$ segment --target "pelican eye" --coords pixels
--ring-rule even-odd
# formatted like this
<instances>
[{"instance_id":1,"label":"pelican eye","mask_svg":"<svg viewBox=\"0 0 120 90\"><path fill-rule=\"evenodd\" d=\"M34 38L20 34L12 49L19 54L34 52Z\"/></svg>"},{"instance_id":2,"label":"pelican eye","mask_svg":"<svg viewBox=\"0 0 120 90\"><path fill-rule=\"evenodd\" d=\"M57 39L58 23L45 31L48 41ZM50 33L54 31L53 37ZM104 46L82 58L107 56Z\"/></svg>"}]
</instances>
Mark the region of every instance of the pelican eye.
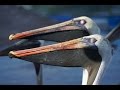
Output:
<instances>
[{"instance_id":1,"label":"pelican eye","mask_svg":"<svg viewBox=\"0 0 120 90\"><path fill-rule=\"evenodd\" d=\"M94 38L83 38L84 42L94 44L97 40Z\"/></svg>"},{"instance_id":2,"label":"pelican eye","mask_svg":"<svg viewBox=\"0 0 120 90\"><path fill-rule=\"evenodd\" d=\"M80 26L86 24L86 20L82 19L80 20L74 21L75 25Z\"/></svg>"},{"instance_id":3,"label":"pelican eye","mask_svg":"<svg viewBox=\"0 0 120 90\"><path fill-rule=\"evenodd\" d=\"M79 21L80 26L81 25L82 25L86 24L86 20L82 19Z\"/></svg>"},{"instance_id":4,"label":"pelican eye","mask_svg":"<svg viewBox=\"0 0 120 90\"><path fill-rule=\"evenodd\" d=\"M95 43L97 40L95 38L91 38L91 43Z\"/></svg>"}]
</instances>

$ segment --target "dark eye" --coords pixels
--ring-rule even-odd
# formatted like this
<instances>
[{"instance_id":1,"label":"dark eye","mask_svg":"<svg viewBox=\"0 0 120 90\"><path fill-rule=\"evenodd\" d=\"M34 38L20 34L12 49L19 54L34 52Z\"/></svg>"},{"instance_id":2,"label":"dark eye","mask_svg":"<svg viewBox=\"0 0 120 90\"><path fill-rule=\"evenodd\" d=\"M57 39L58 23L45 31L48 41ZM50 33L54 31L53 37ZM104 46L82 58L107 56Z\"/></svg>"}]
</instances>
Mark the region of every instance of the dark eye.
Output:
<instances>
[{"instance_id":1,"label":"dark eye","mask_svg":"<svg viewBox=\"0 0 120 90\"><path fill-rule=\"evenodd\" d=\"M82 19L81 20L75 21L75 24L78 26L86 24L86 20Z\"/></svg>"},{"instance_id":2,"label":"dark eye","mask_svg":"<svg viewBox=\"0 0 120 90\"><path fill-rule=\"evenodd\" d=\"M79 24L83 25L86 24L86 21L83 19L79 21Z\"/></svg>"}]
</instances>

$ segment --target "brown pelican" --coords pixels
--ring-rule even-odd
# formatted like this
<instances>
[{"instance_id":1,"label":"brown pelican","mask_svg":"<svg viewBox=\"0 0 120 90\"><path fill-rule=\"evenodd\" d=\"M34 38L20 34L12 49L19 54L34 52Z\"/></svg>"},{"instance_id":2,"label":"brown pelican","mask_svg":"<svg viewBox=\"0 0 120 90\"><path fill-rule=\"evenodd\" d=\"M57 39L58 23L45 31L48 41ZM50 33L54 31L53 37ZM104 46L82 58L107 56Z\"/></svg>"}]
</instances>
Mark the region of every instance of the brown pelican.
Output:
<instances>
[{"instance_id":1,"label":"brown pelican","mask_svg":"<svg viewBox=\"0 0 120 90\"><path fill-rule=\"evenodd\" d=\"M96 34L88 36L86 36L82 38L75 39L68 41L60 43L50 45L46 46L29 49L22 50L16 51L11 51L10 54L12 54L12 57L19 58L25 60L31 61L43 64L54 65L68 67L82 67L86 69L83 72L83 80L82 84L89 85L93 84L94 85L98 84L99 82L100 77L102 76L103 72L106 67L106 64L108 64L110 59L111 59L112 53L111 45L110 45L109 41L100 35ZM107 57L106 55L107 52ZM87 69L87 73L86 71Z\"/></svg>"},{"instance_id":2,"label":"brown pelican","mask_svg":"<svg viewBox=\"0 0 120 90\"><path fill-rule=\"evenodd\" d=\"M106 66L105 67L106 62L110 60L112 50L111 51L111 46L108 40L100 35L100 31L99 27L89 18L84 16L83 17L75 18L66 22L50 26L34 30L24 32L10 35L9 39L12 40L18 39L37 40L49 40L57 42L62 42L60 43L54 44L46 46L38 47L30 49L21 50L15 51L14 50L9 53L11 57L14 57L29 61L36 63L54 65L60 66L75 67L81 67L85 68L83 72L83 80L82 84L84 85L85 84L98 84L100 77ZM110 57L105 57L104 53L107 52ZM82 37L84 37L83 38L79 38ZM94 34L96 35L91 35ZM82 36L87 36L85 37Z\"/></svg>"}]
</instances>

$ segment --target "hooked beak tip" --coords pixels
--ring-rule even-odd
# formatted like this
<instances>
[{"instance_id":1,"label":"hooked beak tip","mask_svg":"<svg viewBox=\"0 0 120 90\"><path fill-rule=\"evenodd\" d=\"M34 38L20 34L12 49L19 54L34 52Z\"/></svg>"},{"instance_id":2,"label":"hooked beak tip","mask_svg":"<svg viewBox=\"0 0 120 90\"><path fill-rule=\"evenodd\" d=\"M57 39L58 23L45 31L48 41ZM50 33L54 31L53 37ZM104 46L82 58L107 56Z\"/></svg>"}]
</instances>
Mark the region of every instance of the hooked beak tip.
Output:
<instances>
[{"instance_id":1,"label":"hooked beak tip","mask_svg":"<svg viewBox=\"0 0 120 90\"><path fill-rule=\"evenodd\" d=\"M12 34L9 36L9 40L13 40L14 34Z\"/></svg>"},{"instance_id":2,"label":"hooked beak tip","mask_svg":"<svg viewBox=\"0 0 120 90\"><path fill-rule=\"evenodd\" d=\"M15 53L12 51L9 52L9 53L14 55Z\"/></svg>"},{"instance_id":3,"label":"hooked beak tip","mask_svg":"<svg viewBox=\"0 0 120 90\"><path fill-rule=\"evenodd\" d=\"M17 57L13 51L11 51L10 50L9 55L10 58Z\"/></svg>"}]
</instances>

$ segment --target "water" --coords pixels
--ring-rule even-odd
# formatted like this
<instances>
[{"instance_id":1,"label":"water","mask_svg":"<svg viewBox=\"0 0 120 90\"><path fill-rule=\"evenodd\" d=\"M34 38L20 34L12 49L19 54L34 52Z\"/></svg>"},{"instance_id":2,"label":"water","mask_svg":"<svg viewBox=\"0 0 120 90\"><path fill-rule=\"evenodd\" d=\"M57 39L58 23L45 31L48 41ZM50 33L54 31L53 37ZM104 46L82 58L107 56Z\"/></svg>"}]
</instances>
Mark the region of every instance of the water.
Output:
<instances>
[{"instance_id":1,"label":"water","mask_svg":"<svg viewBox=\"0 0 120 90\"><path fill-rule=\"evenodd\" d=\"M11 60L10 58L6 57L1 57L0 60L0 84L3 85L35 85L36 83L35 79L36 80L34 68L32 63L30 62L25 61L17 59L15 59ZM60 85L60 84L67 85L71 84L74 85L81 84L81 80L82 74L81 68L72 68L60 67L45 65L43 65L43 78L44 82L42 82L46 85L55 85L53 84Z\"/></svg>"}]
</instances>

